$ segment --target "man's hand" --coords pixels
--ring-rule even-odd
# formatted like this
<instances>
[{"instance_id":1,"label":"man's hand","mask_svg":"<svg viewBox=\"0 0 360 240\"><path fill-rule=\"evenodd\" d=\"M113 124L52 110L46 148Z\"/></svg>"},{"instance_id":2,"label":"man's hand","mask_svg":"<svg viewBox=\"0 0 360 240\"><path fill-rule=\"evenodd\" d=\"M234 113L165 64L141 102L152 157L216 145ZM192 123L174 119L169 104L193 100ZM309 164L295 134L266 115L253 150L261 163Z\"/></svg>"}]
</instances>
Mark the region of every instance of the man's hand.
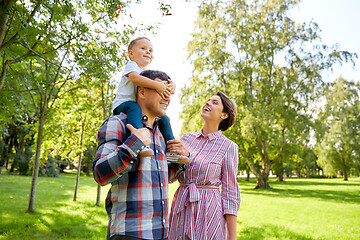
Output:
<instances>
[{"instance_id":1,"label":"man's hand","mask_svg":"<svg viewBox=\"0 0 360 240\"><path fill-rule=\"evenodd\" d=\"M175 140L171 140L167 141L167 150L168 152L177 153L183 156L189 156L189 151L185 145L184 143L179 140L173 139Z\"/></svg>"},{"instance_id":2,"label":"man's hand","mask_svg":"<svg viewBox=\"0 0 360 240\"><path fill-rule=\"evenodd\" d=\"M131 124L127 124L126 126L131 132L131 134L133 134L139 138L145 145L145 146L149 146L151 143L151 138L150 131L146 128L142 128L138 129L134 128Z\"/></svg>"}]
</instances>

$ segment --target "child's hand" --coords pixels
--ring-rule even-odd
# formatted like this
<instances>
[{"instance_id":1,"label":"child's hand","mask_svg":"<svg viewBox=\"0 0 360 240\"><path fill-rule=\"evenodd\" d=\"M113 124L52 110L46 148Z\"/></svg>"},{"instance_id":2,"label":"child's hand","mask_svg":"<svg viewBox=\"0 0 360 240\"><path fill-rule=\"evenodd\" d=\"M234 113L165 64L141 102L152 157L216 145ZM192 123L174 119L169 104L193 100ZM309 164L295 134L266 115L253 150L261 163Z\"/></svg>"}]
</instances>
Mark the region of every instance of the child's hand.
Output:
<instances>
[{"instance_id":1,"label":"child's hand","mask_svg":"<svg viewBox=\"0 0 360 240\"><path fill-rule=\"evenodd\" d=\"M167 83L163 81L159 81L159 83L158 81L155 89L163 99L164 98L170 97L171 93L171 90L169 88Z\"/></svg>"},{"instance_id":2,"label":"child's hand","mask_svg":"<svg viewBox=\"0 0 360 240\"><path fill-rule=\"evenodd\" d=\"M169 85L170 87L170 92L172 95L175 94L176 86L175 82L173 82L173 81L169 79L168 87Z\"/></svg>"},{"instance_id":3,"label":"child's hand","mask_svg":"<svg viewBox=\"0 0 360 240\"><path fill-rule=\"evenodd\" d=\"M169 85L171 84L167 84L166 89L165 93L164 91L164 96L167 98L171 98L169 97L173 94L172 91L173 91L171 86Z\"/></svg>"}]
</instances>

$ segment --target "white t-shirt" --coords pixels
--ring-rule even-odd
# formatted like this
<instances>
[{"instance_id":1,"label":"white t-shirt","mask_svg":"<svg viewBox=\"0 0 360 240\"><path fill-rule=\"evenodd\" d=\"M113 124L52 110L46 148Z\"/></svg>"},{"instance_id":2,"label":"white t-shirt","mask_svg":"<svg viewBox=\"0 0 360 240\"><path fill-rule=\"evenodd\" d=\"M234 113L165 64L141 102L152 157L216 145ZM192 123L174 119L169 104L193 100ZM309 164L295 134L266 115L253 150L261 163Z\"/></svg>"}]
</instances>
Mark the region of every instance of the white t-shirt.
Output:
<instances>
[{"instance_id":1,"label":"white t-shirt","mask_svg":"<svg viewBox=\"0 0 360 240\"><path fill-rule=\"evenodd\" d=\"M137 62L129 61L125 66L118 89L117 90L116 96L113 102L112 107L112 111L117 107L123 103L127 101L132 101L136 102L137 88L137 86L130 81L128 75L128 74L132 72L137 72L139 75L143 70L135 63Z\"/></svg>"}]
</instances>

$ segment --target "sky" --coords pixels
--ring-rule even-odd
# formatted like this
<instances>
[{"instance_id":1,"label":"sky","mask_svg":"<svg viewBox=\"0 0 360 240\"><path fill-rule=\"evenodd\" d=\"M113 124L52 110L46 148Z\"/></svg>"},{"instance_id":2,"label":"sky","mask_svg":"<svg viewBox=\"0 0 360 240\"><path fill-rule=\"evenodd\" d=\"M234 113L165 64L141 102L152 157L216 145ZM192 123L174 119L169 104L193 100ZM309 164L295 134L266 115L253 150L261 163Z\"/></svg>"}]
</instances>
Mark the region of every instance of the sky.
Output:
<instances>
[{"instance_id":1,"label":"sky","mask_svg":"<svg viewBox=\"0 0 360 240\"><path fill-rule=\"evenodd\" d=\"M172 6L171 16L162 17L157 9L158 5L158 0L144 0L140 6L136 9L131 9L132 19L148 24L157 22L161 23L156 36L151 35L147 36L152 41L154 49L154 60L147 68L166 72L177 84L177 92L172 98L167 113L170 118L175 137L179 137L182 123L179 119L179 114L181 110L181 106L179 102L179 96L180 90L185 84L189 84L192 70L192 66L188 60L187 44L192 39L191 34L194 30L194 23L197 17L197 8L194 2L185 2L185 0L172 0L164 1ZM320 33L323 43L331 46L335 44L339 44L341 50L357 53L360 58L360 33L359 29L360 21L360 0L303 0L299 5L292 9L291 14L292 19L298 22L307 22L313 20L317 23L322 31ZM355 68L350 64L345 64L342 66L336 66L333 72L324 73L323 77L327 81L332 81L341 76L347 80L360 81L360 59L359 59L355 60Z\"/></svg>"}]
</instances>

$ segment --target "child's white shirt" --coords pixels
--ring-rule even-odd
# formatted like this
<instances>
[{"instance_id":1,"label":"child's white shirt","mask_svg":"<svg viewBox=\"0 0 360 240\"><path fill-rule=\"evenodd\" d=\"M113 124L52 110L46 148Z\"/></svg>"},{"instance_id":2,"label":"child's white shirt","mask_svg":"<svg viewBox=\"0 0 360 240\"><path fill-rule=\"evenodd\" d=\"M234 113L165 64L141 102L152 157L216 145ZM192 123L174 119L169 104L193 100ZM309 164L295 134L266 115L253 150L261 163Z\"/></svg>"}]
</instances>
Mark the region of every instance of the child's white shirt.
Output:
<instances>
[{"instance_id":1,"label":"child's white shirt","mask_svg":"<svg viewBox=\"0 0 360 240\"><path fill-rule=\"evenodd\" d=\"M116 96L113 102L112 107L112 111L117 107L123 103L127 101L131 101L136 102L137 92L137 86L131 82L128 76L128 74L132 72L136 72L139 74L143 71L137 64L137 63L133 61L129 61L125 66L125 68L122 74L120 83L117 90Z\"/></svg>"}]
</instances>

